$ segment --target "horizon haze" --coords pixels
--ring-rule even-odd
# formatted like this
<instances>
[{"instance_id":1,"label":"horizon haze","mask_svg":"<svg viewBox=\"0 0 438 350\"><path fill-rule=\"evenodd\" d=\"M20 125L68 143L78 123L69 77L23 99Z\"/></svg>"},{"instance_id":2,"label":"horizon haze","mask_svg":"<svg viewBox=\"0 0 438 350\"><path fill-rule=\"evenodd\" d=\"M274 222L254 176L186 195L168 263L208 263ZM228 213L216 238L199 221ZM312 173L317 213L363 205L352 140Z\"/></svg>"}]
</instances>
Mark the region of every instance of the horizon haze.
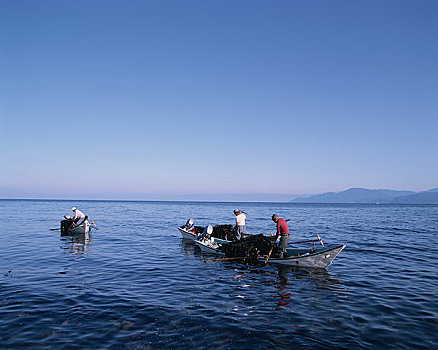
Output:
<instances>
[{"instance_id":1,"label":"horizon haze","mask_svg":"<svg viewBox=\"0 0 438 350\"><path fill-rule=\"evenodd\" d=\"M435 193L434 203L438 201L438 188L435 188L417 192L406 190L372 189L358 188L356 187L337 192L327 192L316 194L289 194L267 193L233 194L227 193L217 194L177 194L171 195L138 193L122 194L110 196L103 194L90 198L88 194L75 194L78 196L67 195L63 197L50 198L42 196L38 197L1 197L0 199L9 200L64 200L68 201L75 200L82 201L91 200L114 201L180 201L213 202L284 202L307 203L355 203L356 200L363 203L380 201L384 202L386 198L371 193L388 192L392 193L387 196L392 198L409 196L431 192ZM345 197L348 192L350 194ZM357 195L352 194L357 192ZM325 200L320 199L325 198Z\"/></svg>"}]
</instances>

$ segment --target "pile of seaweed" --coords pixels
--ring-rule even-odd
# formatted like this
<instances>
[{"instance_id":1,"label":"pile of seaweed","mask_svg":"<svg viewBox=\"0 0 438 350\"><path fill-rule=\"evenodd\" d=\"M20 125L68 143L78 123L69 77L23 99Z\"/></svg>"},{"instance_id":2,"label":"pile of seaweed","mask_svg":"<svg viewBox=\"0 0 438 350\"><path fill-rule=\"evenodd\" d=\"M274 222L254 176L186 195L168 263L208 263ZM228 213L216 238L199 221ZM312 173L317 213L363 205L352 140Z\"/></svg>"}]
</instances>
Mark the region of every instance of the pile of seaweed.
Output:
<instances>
[{"instance_id":1,"label":"pile of seaweed","mask_svg":"<svg viewBox=\"0 0 438 350\"><path fill-rule=\"evenodd\" d=\"M272 246L273 248L271 255L272 256L278 255L278 251L277 247L272 239L262 234L249 236L239 241L232 242L221 247L225 254L227 258L238 257L246 258L245 259L248 264L253 264L257 263L258 258L262 256L266 256L270 253Z\"/></svg>"},{"instance_id":2,"label":"pile of seaweed","mask_svg":"<svg viewBox=\"0 0 438 350\"><path fill-rule=\"evenodd\" d=\"M226 240L231 240L229 241L235 240L235 231L233 225L225 224L221 225L214 225L213 230L212 237L214 237Z\"/></svg>"}]
</instances>

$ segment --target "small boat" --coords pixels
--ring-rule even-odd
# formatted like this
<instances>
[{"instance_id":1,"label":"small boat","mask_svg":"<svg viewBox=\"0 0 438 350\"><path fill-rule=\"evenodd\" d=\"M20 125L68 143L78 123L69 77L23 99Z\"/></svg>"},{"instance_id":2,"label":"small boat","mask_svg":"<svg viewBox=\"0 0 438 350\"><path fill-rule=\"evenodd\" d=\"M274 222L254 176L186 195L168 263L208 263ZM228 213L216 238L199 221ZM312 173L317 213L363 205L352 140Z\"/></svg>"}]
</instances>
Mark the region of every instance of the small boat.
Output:
<instances>
[{"instance_id":1,"label":"small boat","mask_svg":"<svg viewBox=\"0 0 438 350\"><path fill-rule=\"evenodd\" d=\"M73 221L72 220L69 216L65 216L65 220L62 220L60 223L61 236L80 234L88 234L90 231L92 226L88 220L88 216L84 221L84 222L77 226L72 226Z\"/></svg>"},{"instance_id":2,"label":"small boat","mask_svg":"<svg viewBox=\"0 0 438 350\"><path fill-rule=\"evenodd\" d=\"M327 268L332 262L335 258L346 246L344 243L340 245L330 247L326 246L318 248L309 249L305 249L287 248L287 257L281 259L279 258L271 257L268 261L268 263L273 264L285 265L290 266L318 268ZM265 262L268 257L260 257L259 260L261 262Z\"/></svg>"},{"instance_id":3,"label":"small boat","mask_svg":"<svg viewBox=\"0 0 438 350\"><path fill-rule=\"evenodd\" d=\"M194 226L194 221L191 217L186 223L186 224L179 227L178 228L181 234L183 239L190 240L194 241L204 230L204 227Z\"/></svg>"}]
</instances>

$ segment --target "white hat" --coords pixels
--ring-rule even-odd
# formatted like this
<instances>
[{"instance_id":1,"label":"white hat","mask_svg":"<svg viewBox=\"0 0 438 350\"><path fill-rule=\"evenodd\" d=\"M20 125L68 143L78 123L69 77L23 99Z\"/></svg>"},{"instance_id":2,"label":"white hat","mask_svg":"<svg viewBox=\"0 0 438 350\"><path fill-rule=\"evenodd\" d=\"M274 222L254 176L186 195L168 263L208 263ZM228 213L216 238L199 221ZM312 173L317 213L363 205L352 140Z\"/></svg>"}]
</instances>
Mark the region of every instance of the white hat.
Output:
<instances>
[{"instance_id":1,"label":"white hat","mask_svg":"<svg viewBox=\"0 0 438 350\"><path fill-rule=\"evenodd\" d=\"M74 207L73 206L72 211L75 211L76 209L76 207Z\"/></svg>"}]
</instances>

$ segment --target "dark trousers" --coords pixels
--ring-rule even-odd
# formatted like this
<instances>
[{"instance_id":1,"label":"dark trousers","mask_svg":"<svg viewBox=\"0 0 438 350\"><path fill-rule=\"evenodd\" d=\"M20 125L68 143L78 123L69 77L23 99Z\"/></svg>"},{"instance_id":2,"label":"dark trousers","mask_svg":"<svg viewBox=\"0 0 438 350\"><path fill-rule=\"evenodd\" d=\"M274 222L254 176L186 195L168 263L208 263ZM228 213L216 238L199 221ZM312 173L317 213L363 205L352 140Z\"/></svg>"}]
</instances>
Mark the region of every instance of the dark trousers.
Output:
<instances>
[{"instance_id":1,"label":"dark trousers","mask_svg":"<svg viewBox=\"0 0 438 350\"><path fill-rule=\"evenodd\" d=\"M280 240L278 245L279 253L279 258L281 258L285 257L285 254L288 242L290 241L290 235L281 235Z\"/></svg>"}]
</instances>

